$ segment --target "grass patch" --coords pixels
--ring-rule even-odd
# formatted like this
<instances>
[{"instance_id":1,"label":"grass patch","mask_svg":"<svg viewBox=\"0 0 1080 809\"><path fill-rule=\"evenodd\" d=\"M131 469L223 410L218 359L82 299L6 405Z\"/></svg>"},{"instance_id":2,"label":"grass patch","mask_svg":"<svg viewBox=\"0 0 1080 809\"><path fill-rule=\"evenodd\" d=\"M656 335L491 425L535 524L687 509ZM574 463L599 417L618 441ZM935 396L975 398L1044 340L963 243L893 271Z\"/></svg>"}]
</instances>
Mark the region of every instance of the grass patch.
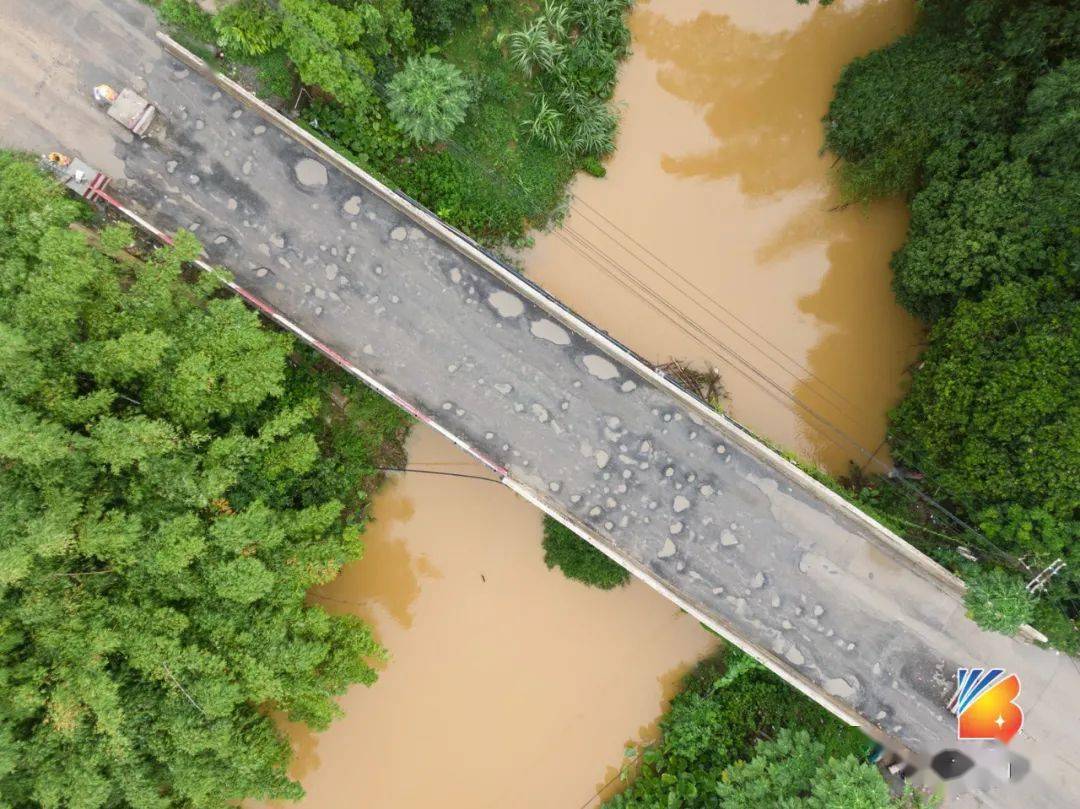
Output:
<instances>
[{"instance_id":1,"label":"grass patch","mask_svg":"<svg viewBox=\"0 0 1080 809\"><path fill-rule=\"evenodd\" d=\"M507 226L511 225L511 217L520 217L524 226L540 227L548 223L549 216L556 210L577 167L573 159L525 136L520 123L529 117L536 83L511 64L497 40L499 35L518 29L535 15L535 4L526 2L506 3L495 11L478 15L472 26L456 33L447 44L443 55L469 75L476 77L478 96L466 120L455 133L454 139L468 155L459 157L469 163L469 171L479 173L478 179L498 185L499 205L507 210ZM524 233L512 233L517 238Z\"/></svg>"}]
</instances>

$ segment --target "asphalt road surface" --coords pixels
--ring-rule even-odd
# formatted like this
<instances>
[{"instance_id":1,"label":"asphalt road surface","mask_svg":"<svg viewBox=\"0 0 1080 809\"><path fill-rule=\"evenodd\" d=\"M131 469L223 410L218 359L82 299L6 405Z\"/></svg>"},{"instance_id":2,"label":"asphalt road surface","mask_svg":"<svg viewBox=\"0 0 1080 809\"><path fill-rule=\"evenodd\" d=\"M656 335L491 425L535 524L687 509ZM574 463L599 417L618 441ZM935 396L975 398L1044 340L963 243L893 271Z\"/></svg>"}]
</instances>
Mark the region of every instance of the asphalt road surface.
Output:
<instances>
[{"instance_id":1,"label":"asphalt road surface","mask_svg":"<svg viewBox=\"0 0 1080 809\"><path fill-rule=\"evenodd\" d=\"M957 666L998 665L1021 676L1025 729L1008 749L1028 760L1031 770L1021 781L978 794L983 806L1080 807L1080 773L1072 754L1080 744L1080 670L1068 657L982 631L966 618L957 593L885 546L875 532L820 496L731 430L706 420L566 318L536 302L192 71L165 54L154 40L155 21L136 0L1 0L0 144L41 152L59 147L114 176L114 194L163 230L194 229L212 262L228 267L242 284L488 458L537 498L586 529L642 576L700 613L822 700L924 755L957 746L955 719L946 710ZM142 92L163 110L165 133L145 141L134 140L90 102L90 88L101 81Z\"/></svg>"}]
</instances>

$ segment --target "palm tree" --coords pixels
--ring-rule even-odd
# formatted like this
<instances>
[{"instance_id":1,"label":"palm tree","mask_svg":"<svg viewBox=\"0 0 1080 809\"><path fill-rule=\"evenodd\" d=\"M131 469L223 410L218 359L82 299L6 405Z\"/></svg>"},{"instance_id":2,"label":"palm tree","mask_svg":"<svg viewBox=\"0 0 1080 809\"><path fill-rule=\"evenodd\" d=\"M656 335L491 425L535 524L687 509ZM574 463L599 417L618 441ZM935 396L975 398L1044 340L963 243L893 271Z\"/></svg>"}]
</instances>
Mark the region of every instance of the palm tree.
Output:
<instances>
[{"instance_id":1,"label":"palm tree","mask_svg":"<svg viewBox=\"0 0 1080 809\"><path fill-rule=\"evenodd\" d=\"M388 92L387 106L398 126L417 143L432 143L449 138L453 131L464 119L471 97L469 82L455 65L430 55L409 58L404 68L392 78L387 88Z\"/></svg>"},{"instance_id":2,"label":"palm tree","mask_svg":"<svg viewBox=\"0 0 1080 809\"><path fill-rule=\"evenodd\" d=\"M511 57L517 66L530 76L538 68L542 70L552 70L563 50L562 44L553 40L547 21L542 16L519 31L513 32L509 37L509 48Z\"/></svg>"},{"instance_id":3,"label":"palm tree","mask_svg":"<svg viewBox=\"0 0 1080 809\"><path fill-rule=\"evenodd\" d=\"M551 147L557 149L565 147L562 138L563 121L564 115L553 106L548 103L546 96L540 94L539 103L533 118L527 120L523 123L530 131L531 136Z\"/></svg>"}]
</instances>

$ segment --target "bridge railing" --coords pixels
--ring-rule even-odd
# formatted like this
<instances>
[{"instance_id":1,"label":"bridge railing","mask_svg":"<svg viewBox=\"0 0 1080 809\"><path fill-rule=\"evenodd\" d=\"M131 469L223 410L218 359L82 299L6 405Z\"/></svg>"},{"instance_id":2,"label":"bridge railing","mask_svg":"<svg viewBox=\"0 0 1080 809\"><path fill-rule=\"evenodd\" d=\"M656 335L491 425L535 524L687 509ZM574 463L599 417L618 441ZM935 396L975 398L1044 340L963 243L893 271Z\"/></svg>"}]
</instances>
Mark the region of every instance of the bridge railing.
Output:
<instances>
[{"instance_id":1,"label":"bridge railing","mask_svg":"<svg viewBox=\"0 0 1080 809\"><path fill-rule=\"evenodd\" d=\"M753 435L747 428L714 409L693 391L688 391L632 349L593 324L459 230L446 224L422 204L400 191L387 186L230 79L214 71L208 64L160 32L158 36L166 51L257 114L395 208L478 268L484 269L527 298L639 376L680 401L700 417L711 422L748 453L769 465L808 493L825 502L867 530L862 535L895 558L906 561L913 572L936 582L944 591L959 599L964 589L963 582L868 515L788 461ZM851 706L841 703L774 656L733 633L720 617L707 615L634 564L629 565L640 578L767 665L771 670L842 718L871 730L874 724L852 713ZM418 416L502 475L505 484L567 525L610 556L616 553L603 539L565 513L542 492L536 492L510 478L508 474L426 414ZM399 399L388 387L349 363L349 370L395 401ZM406 409L417 415L418 409L410 404Z\"/></svg>"}]
</instances>

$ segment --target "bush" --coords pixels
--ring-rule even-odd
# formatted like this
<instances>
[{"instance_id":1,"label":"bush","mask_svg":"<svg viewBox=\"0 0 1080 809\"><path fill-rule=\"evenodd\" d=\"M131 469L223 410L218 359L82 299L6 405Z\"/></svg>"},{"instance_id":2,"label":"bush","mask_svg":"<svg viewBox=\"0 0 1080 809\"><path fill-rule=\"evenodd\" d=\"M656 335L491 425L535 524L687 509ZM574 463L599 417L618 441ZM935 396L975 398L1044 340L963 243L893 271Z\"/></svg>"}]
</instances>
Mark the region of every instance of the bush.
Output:
<instances>
[{"instance_id":1,"label":"bush","mask_svg":"<svg viewBox=\"0 0 1080 809\"><path fill-rule=\"evenodd\" d=\"M1026 115L1020 130L1013 140L1013 149L1019 155L1027 158L1045 175L1080 173L1080 65L1080 56L1074 56L1072 60L1064 63L1058 68L1040 77L1028 97Z\"/></svg>"},{"instance_id":2,"label":"bush","mask_svg":"<svg viewBox=\"0 0 1080 809\"><path fill-rule=\"evenodd\" d=\"M608 104L593 99L592 102L583 106L572 124L568 141L568 149L579 156L598 157L610 154L615 149L615 136L618 125L618 117Z\"/></svg>"},{"instance_id":3,"label":"bush","mask_svg":"<svg viewBox=\"0 0 1080 809\"><path fill-rule=\"evenodd\" d=\"M1041 566L1060 556L1069 566L1050 585L1038 609L1059 642L1073 649L1079 640L1061 638L1072 631L1077 608L1065 606L1080 592L1076 536L1080 535L1080 487L1073 460L1080 452L1080 353L1077 284L1080 270L1080 120L1075 111L1080 92L1080 8L1065 0L928 0L912 33L846 66L826 118L825 146L842 159L838 180L845 200L863 200L898 192L911 195L911 223L906 244L893 256L894 286L900 304L933 325L928 348L914 373L909 393L890 416L890 441L895 459L925 474L925 488L1001 549ZM1067 610L1060 620L1048 620L1048 603ZM974 537L976 547L988 547L982 537Z\"/></svg>"},{"instance_id":4,"label":"bush","mask_svg":"<svg viewBox=\"0 0 1080 809\"><path fill-rule=\"evenodd\" d=\"M469 83L456 66L429 55L409 59L403 69L388 84L388 108L399 127L417 143L432 143L448 139L458 125L463 122L470 99Z\"/></svg>"},{"instance_id":5,"label":"bush","mask_svg":"<svg viewBox=\"0 0 1080 809\"><path fill-rule=\"evenodd\" d=\"M523 122L531 137L554 149L558 149L564 147L563 132L563 114L550 104L545 96L540 95L533 117Z\"/></svg>"},{"instance_id":6,"label":"bush","mask_svg":"<svg viewBox=\"0 0 1080 809\"><path fill-rule=\"evenodd\" d=\"M261 93L289 101L311 101L303 121L382 180L402 190L454 226L491 247L527 245L531 229L548 227L563 214L567 184L579 167L601 177L604 171L599 159L611 150L617 116L612 108L597 109L595 92L610 98L619 59L628 52L629 34L624 17L630 0L551 0L537 16L536 4L463 0L241 0L212 18L189 0L148 0L174 28L183 27L185 44L210 59L206 43L222 43L228 57L254 68ZM419 47L429 52L422 60L438 62L433 53L471 79L467 94L458 80L442 95L422 81L393 97L375 92L382 83L406 82L406 70L393 74ZM528 76L508 58L505 34L537 24L535 31L546 30L548 56L539 58L546 68ZM573 86L586 107L563 108L562 91ZM428 149L426 145L453 136L452 149ZM571 52L573 70L563 69L555 54ZM533 108L539 114L526 122L536 130L523 136L523 122ZM312 89L303 98L296 95L298 82ZM592 116L580 121L580 109L593 110Z\"/></svg>"},{"instance_id":7,"label":"bush","mask_svg":"<svg viewBox=\"0 0 1080 809\"><path fill-rule=\"evenodd\" d=\"M841 188L846 198L860 200L917 190L933 152L954 143L980 144L989 134L1014 131L1028 95L1040 74L1076 52L1080 28L1080 14L1065 0L1017 3L1000 0L935 0L925 3L915 32L848 65L842 73L826 117L825 146L845 161L840 170Z\"/></svg>"},{"instance_id":8,"label":"bush","mask_svg":"<svg viewBox=\"0 0 1080 809\"><path fill-rule=\"evenodd\" d=\"M558 566L566 577L606 590L626 584L630 578L630 573L568 528L549 517L545 517L543 546L545 563L549 569Z\"/></svg>"},{"instance_id":9,"label":"bush","mask_svg":"<svg viewBox=\"0 0 1080 809\"><path fill-rule=\"evenodd\" d=\"M511 166L516 171L527 171L528 193L520 193L524 182L511 184L492 174L493 170L486 162L458 149L416 151L412 143L394 123L385 107L377 103L369 108L362 123L335 105L317 103L309 109L311 119L319 122L318 133L369 170L424 204L452 225L489 244L523 239L531 221L543 222L561 197L562 188L571 175L572 166L562 161L554 161L544 147L525 143L512 154L520 162ZM486 106L484 116L495 115L505 122L506 112ZM469 127L473 138L480 122Z\"/></svg>"},{"instance_id":10,"label":"bush","mask_svg":"<svg viewBox=\"0 0 1080 809\"><path fill-rule=\"evenodd\" d=\"M1052 272L1058 252L1076 239L1069 233L1072 217L1055 188L1038 180L1026 160L1004 162L973 178L935 178L913 198L908 242L893 257L894 285L899 302L922 319L934 320L950 313L960 299L979 299L996 285ZM1072 212L1080 217L1080 205Z\"/></svg>"},{"instance_id":11,"label":"bush","mask_svg":"<svg viewBox=\"0 0 1080 809\"><path fill-rule=\"evenodd\" d=\"M622 793L605 802L606 809L652 809L672 806L687 809L730 805L717 799L721 794L733 801L746 800L731 806L807 806L803 803L785 803L753 797L783 794L795 800L810 794L815 774L831 759L843 760L869 749L869 741L856 729L848 727L738 650L727 646L716 658L703 663L687 678L660 723L662 734L659 742L640 751L641 768ZM792 736L783 728L798 728L803 757L784 777L774 778L763 765L774 759L773 752L784 759L800 755L800 750L767 746L759 740L771 736ZM868 795L878 795L880 778L872 768L867 771L873 776L859 792ZM725 784L733 781L742 788L725 792Z\"/></svg>"},{"instance_id":12,"label":"bush","mask_svg":"<svg viewBox=\"0 0 1080 809\"><path fill-rule=\"evenodd\" d=\"M625 16L633 4L634 0L569 0L568 5L570 23L580 31L581 38L588 41L605 43L618 60L624 59L630 52L631 35L625 21Z\"/></svg>"},{"instance_id":13,"label":"bush","mask_svg":"<svg viewBox=\"0 0 1080 809\"><path fill-rule=\"evenodd\" d=\"M995 569L987 571L979 571L968 577L966 583L968 587L964 601L970 618L976 622L981 628L1011 636L1015 634L1021 626L1030 622L1034 614L1034 601L1027 591L1023 580L1002 570Z\"/></svg>"},{"instance_id":14,"label":"bush","mask_svg":"<svg viewBox=\"0 0 1080 809\"><path fill-rule=\"evenodd\" d=\"M406 0L406 4L411 13L419 44L438 45L447 39L456 27L470 23L476 0Z\"/></svg>"},{"instance_id":15,"label":"bush","mask_svg":"<svg viewBox=\"0 0 1080 809\"><path fill-rule=\"evenodd\" d=\"M267 0L241 0L226 6L213 17L213 25L217 35L217 42L224 51L245 56L259 56L267 53L280 43L281 31L281 20L276 11L268 4Z\"/></svg>"},{"instance_id":16,"label":"bush","mask_svg":"<svg viewBox=\"0 0 1080 809\"><path fill-rule=\"evenodd\" d=\"M1075 656L1080 655L1080 630L1074 620L1069 617L1067 613L1068 605L1056 603L1042 595L1035 603L1034 614L1029 623L1047 636L1049 645L1067 654Z\"/></svg>"},{"instance_id":17,"label":"bush","mask_svg":"<svg viewBox=\"0 0 1080 809\"><path fill-rule=\"evenodd\" d=\"M1080 454L1080 304L1052 281L1004 284L992 290L982 302L962 302L954 314L934 327L921 368L914 373L909 393L890 416L892 445L897 460L922 471L1014 554L1062 555L1075 560L1075 516L1080 500L1080 484L1075 473L1075 460Z\"/></svg>"},{"instance_id":18,"label":"bush","mask_svg":"<svg viewBox=\"0 0 1080 809\"><path fill-rule=\"evenodd\" d=\"M355 115L365 110L374 100L373 80L381 62L408 51L413 37L411 18L399 0L382 0L378 2L335 3L330 0L278 0L282 22L282 42L303 81L328 93Z\"/></svg>"},{"instance_id":19,"label":"bush","mask_svg":"<svg viewBox=\"0 0 1080 809\"><path fill-rule=\"evenodd\" d=\"M522 29L511 34L508 41L510 56L515 63L526 75L531 76L538 71L553 70L564 46L553 38L554 33L549 26L545 18L540 17Z\"/></svg>"},{"instance_id":20,"label":"bush","mask_svg":"<svg viewBox=\"0 0 1080 809\"><path fill-rule=\"evenodd\" d=\"M158 13L164 22L173 27L179 32L200 42L207 43L214 42L216 35L212 15L205 12L192 0L160 0L156 4Z\"/></svg>"},{"instance_id":21,"label":"bush","mask_svg":"<svg viewBox=\"0 0 1080 809\"><path fill-rule=\"evenodd\" d=\"M774 739L767 739L757 744L750 759L727 768L716 787L716 794L723 809L756 809L760 807L789 807L793 809L890 809L897 805L880 773L873 765L858 761L852 754L840 759L826 757L823 743L812 738L806 730L782 728Z\"/></svg>"},{"instance_id":22,"label":"bush","mask_svg":"<svg viewBox=\"0 0 1080 809\"><path fill-rule=\"evenodd\" d=\"M534 97L534 115L522 123L531 138L572 158L599 158L612 152L619 117L609 102L615 87L619 60L628 53L629 35L624 16L630 4L624 0L549 0L537 18L509 36L509 53L515 64L538 84Z\"/></svg>"},{"instance_id":23,"label":"bush","mask_svg":"<svg viewBox=\"0 0 1080 809\"><path fill-rule=\"evenodd\" d=\"M279 47L260 56L246 58L245 62L256 69L256 78L261 95L274 97L291 102L294 96L297 78L295 70L284 49Z\"/></svg>"},{"instance_id":24,"label":"bush","mask_svg":"<svg viewBox=\"0 0 1080 809\"><path fill-rule=\"evenodd\" d=\"M602 178L606 176L606 168L598 159L591 157L585 157L581 163L581 168L590 175L597 178Z\"/></svg>"}]
</instances>

